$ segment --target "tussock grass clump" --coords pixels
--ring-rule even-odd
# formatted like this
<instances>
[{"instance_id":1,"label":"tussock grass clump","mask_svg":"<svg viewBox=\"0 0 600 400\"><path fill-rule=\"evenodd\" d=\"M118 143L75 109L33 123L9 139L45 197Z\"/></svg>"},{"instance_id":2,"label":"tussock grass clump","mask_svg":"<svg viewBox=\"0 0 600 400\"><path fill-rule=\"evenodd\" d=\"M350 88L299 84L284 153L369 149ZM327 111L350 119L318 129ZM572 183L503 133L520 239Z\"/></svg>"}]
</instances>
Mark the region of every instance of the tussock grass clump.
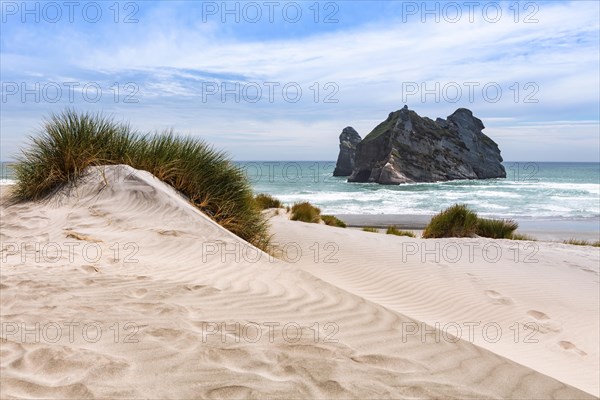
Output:
<instances>
[{"instance_id":1,"label":"tussock grass clump","mask_svg":"<svg viewBox=\"0 0 600 400\"><path fill-rule=\"evenodd\" d=\"M283 203L281 201L270 195L261 193L261 194L256 195L255 199L260 209L281 208L283 207Z\"/></svg>"},{"instance_id":2,"label":"tussock grass clump","mask_svg":"<svg viewBox=\"0 0 600 400\"><path fill-rule=\"evenodd\" d=\"M296 221L300 221L310 223L319 223L321 219L320 214L320 209L312 205L308 202L301 202L293 205L291 209L292 214L291 219Z\"/></svg>"},{"instance_id":3,"label":"tussock grass clump","mask_svg":"<svg viewBox=\"0 0 600 400\"><path fill-rule=\"evenodd\" d=\"M479 218L477 225L477 235L490 238L501 239L509 239L512 237L513 233L518 227L518 223L513 220Z\"/></svg>"},{"instance_id":4,"label":"tussock grass clump","mask_svg":"<svg viewBox=\"0 0 600 400\"><path fill-rule=\"evenodd\" d=\"M224 153L215 149L200 139L178 137L171 131L144 135L134 131L127 124L122 124L100 114L78 113L72 110L67 110L46 120L40 135L31 139L31 145L20 156L15 167L16 181L15 196L23 201L40 199L67 185L73 185L88 166L127 164L134 168L148 171L186 196L190 202L222 226L259 248L266 249L269 244L269 239L267 223L256 203L250 186L242 170L235 166Z\"/></svg>"},{"instance_id":5,"label":"tussock grass clump","mask_svg":"<svg viewBox=\"0 0 600 400\"><path fill-rule=\"evenodd\" d=\"M380 231L376 228L372 227L363 227L362 230L363 231L368 232L377 233Z\"/></svg>"},{"instance_id":6,"label":"tussock grass clump","mask_svg":"<svg viewBox=\"0 0 600 400\"><path fill-rule=\"evenodd\" d=\"M563 241L564 244L567 244L581 246L585 246L600 247L600 241L592 242L585 240L572 239L574 238L567 240Z\"/></svg>"},{"instance_id":7,"label":"tussock grass clump","mask_svg":"<svg viewBox=\"0 0 600 400\"><path fill-rule=\"evenodd\" d=\"M460 204L456 204L434 216L423 232L423 238L465 237L471 237L476 234L478 222L477 214L469 209L466 205Z\"/></svg>"},{"instance_id":8,"label":"tussock grass clump","mask_svg":"<svg viewBox=\"0 0 600 400\"><path fill-rule=\"evenodd\" d=\"M347 226L343 221L334 216L330 215L322 215L321 218L326 225L338 227L342 228L346 228Z\"/></svg>"},{"instance_id":9,"label":"tussock grass clump","mask_svg":"<svg viewBox=\"0 0 600 400\"><path fill-rule=\"evenodd\" d=\"M456 204L434 216L422 234L424 238L465 237L471 237L475 235L489 238L500 239L514 239L520 237L527 238L522 240L533 240L525 235L517 235L513 233L518 227L518 223L513 220L479 218L476 213L471 210L464 204Z\"/></svg>"},{"instance_id":10,"label":"tussock grass clump","mask_svg":"<svg viewBox=\"0 0 600 400\"><path fill-rule=\"evenodd\" d=\"M414 233L410 231L402 230L398 230L395 226L391 226L387 228L386 233L387 234L389 234L399 236L405 236L414 238L416 237Z\"/></svg>"},{"instance_id":11,"label":"tussock grass clump","mask_svg":"<svg viewBox=\"0 0 600 400\"><path fill-rule=\"evenodd\" d=\"M107 164L115 164L125 159L134 149L138 136L127 125L117 123L110 119L97 114L78 114L70 109L61 114L53 115L45 123L41 134L31 139L30 147L22 153L14 167L17 182L14 194L21 200L36 200L44 197L54 190L66 184L74 182L88 166Z\"/></svg>"}]
</instances>

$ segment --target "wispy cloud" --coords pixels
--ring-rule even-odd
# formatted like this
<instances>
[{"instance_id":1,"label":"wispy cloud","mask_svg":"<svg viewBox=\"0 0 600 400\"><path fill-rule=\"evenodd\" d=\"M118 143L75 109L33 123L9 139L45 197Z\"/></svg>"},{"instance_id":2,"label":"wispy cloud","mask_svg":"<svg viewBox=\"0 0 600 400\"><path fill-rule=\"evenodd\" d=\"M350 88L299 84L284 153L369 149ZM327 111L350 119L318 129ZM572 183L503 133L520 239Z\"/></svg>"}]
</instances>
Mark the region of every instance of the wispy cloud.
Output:
<instances>
[{"instance_id":1,"label":"wispy cloud","mask_svg":"<svg viewBox=\"0 0 600 400\"><path fill-rule=\"evenodd\" d=\"M101 108L128 119L142 129L173 127L187 133L204 136L240 159L334 159L337 152L337 137L343 126L352 125L364 135L391 112L407 104L421 114L433 117L450 115L457 107L468 107L485 122L488 134L498 141L506 159L565 159L565 154L579 154L576 159L598 160L600 64L599 4L595 2L537 2L536 23L515 22L508 3L503 3L505 17L493 24L477 15L473 24L466 17L455 23L421 22L418 15L407 19L400 6L381 3L375 8L386 12L362 12L355 2L344 12L345 3L340 3L339 23L324 29L308 18L293 26L293 35L280 20L277 32L269 22L252 26L211 20L203 22L194 3L184 2L173 4L155 3L140 10L140 22L132 25L114 24L95 27L102 35L88 33L89 27L59 26L54 34L45 26L26 34L21 25L3 27L16 42L2 38L2 81L34 81L69 79L105 84L107 94L99 103L76 102L77 108ZM55 104L26 104L10 101L3 104L2 130L13 138L30 129L42 114L65 106L64 100ZM135 83L137 103L115 102L109 85ZM284 85L294 83L303 92L299 102L290 101L281 91ZM236 103L236 95L206 92L221 87L246 89ZM3 135L2 158L6 158L17 139L6 143ZM259 102L247 101L256 96L256 85L262 90ZM529 138L512 133L519 131L531 134ZM579 142L568 140L578 131ZM260 28L272 36L259 35ZM553 132L544 138L539 132ZM15 115L5 120L7 112Z\"/></svg>"}]
</instances>

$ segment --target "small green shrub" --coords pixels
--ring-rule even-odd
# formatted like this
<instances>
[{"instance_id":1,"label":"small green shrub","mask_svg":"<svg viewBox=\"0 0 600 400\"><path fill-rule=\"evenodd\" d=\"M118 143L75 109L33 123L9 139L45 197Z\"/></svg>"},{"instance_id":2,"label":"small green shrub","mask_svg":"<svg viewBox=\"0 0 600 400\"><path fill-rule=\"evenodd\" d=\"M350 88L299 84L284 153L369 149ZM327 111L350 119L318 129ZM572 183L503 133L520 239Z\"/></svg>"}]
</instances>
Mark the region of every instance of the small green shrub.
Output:
<instances>
[{"instance_id":1,"label":"small green shrub","mask_svg":"<svg viewBox=\"0 0 600 400\"><path fill-rule=\"evenodd\" d=\"M493 219L479 218L477 225L477 235L489 238L500 239L510 239L513 233L518 227L518 223L513 220Z\"/></svg>"},{"instance_id":2,"label":"small green shrub","mask_svg":"<svg viewBox=\"0 0 600 400\"><path fill-rule=\"evenodd\" d=\"M456 204L434 216L423 232L423 238L465 237L471 237L476 233L478 221L477 214L469 209L466 205Z\"/></svg>"},{"instance_id":3,"label":"small green shrub","mask_svg":"<svg viewBox=\"0 0 600 400\"><path fill-rule=\"evenodd\" d=\"M312 205L308 202L301 202L293 205L291 210L292 214L291 219L296 221L300 221L310 223L319 223L321 218L320 217L320 209Z\"/></svg>"},{"instance_id":4,"label":"small green shrub","mask_svg":"<svg viewBox=\"0 0 600 400\"><path fill-rule=\"evenodd\" d=\"M586 240L570 239L563 242L565 244L575 245L580 246L585 246L600 247L600 241L592 242Z\"/></svg>"},{"instance_id":5,"label":"small green shrub","mask_svg":"<svg viewBox=\"0 0 600 400\"><path fill-rule=\"evenodd\" d=\"M363 227L362 230L366 232L378 233L380 231L376 228L372 227Z\"/></svg>"},{"instance_id":6,"label":"small green shrub","mask_svg":"<svg viewBox=\"0 0 600 400\"><path fill-rule=\"evenodd\" d=\"M255 196L255 199L257 203L259 208L263 210L265 209L276 208L282 208L283 206L282 202L274 197L268 194L262 194L262 193Z\"/></svg>"},{"instance_id":7,"label":"small green shrub","mask_svg":"<svg viewBox=\"0 0 600 400\"><path fill-rule=\"evenodd\" d=\"M416 237L414 233L410 231L400 230L393 226L387 227L386 234L389 234L399 236L405 236L414 238Z\"/></svg>"},{"instance_id":8,"label":"small green shrub","mask_svg":"<svg viewBox=\"0 0 600 400\"><path fill-rule=\"evenodd\" d=\"M346 228L346 224L342 221L336 217L331 215L322 215L321 218L326 225L338 227L342 228Z\"/></svg>"}]
</instances>

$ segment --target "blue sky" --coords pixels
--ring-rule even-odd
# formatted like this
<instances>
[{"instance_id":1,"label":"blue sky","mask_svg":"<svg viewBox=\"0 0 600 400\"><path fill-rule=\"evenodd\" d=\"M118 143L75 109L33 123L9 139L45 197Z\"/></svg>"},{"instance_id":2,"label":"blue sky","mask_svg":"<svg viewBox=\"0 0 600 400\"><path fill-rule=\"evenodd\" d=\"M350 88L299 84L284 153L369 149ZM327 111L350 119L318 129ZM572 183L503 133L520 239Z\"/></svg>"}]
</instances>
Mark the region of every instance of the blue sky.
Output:
<instances>
[{"instance_id":1,"label":"blue sky","mask_svg":"<svg viewBox=\"0 0 600 400\"><path fill-rule=\"evenodd\" d=\"M1 160L9 160L39 130L44 117L69 107L84 111L101 111L144 131L173 128L182 134L202 137L238 160L335 160L338 150L338 135L345 126L353 126L363 137L390 113L406 104L423 116L445 117L461 106L471 109L486 125L485 133L498 142L505 160L558 161L600 161L600 6L598 1L504 2L426 2L419 1L365 2L354 1L152 2L39 2L3 1L0 43L1 91Z\"/></svg>"}]
</instances>

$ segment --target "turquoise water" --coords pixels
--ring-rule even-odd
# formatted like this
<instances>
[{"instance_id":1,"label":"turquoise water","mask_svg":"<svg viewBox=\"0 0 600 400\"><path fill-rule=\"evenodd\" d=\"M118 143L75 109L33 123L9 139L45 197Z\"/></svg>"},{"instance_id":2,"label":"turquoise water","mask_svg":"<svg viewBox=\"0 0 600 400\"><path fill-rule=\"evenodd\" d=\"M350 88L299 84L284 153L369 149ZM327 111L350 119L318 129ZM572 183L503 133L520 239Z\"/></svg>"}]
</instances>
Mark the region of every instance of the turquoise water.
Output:
<instances>
[{"instance_id":1,"label":"turquoise water","mask_svg":"<svg viewBox=\"0 0 600 400\"><path fill-rule=\"evenodd\" d=\"M487 180L465 180L435 183L406 184L397 186L386 186L375 184L347 183L346 179L331 176L336 162L238 162L239 166L244 170L256 193L270 193L286 203L309 201L318 206L327 214L407 214L428 215L433 214L456 203L466 203L483 216L524 219L583 220L600 220L600 163L552 163L530 162L504 162L508 178ZM11 183L13 177L9 167L2 163L1 183Z\"/></svg>"},{"instance_id":2,"label":"turquoise water","mask_svg":"<svg viewBox=\"0 0 600 400\"><path fill-rule=\"evenodd\" d=\"M576 220L600 218L600 163L553 163L531 162L504 162L508 178L487 180L463 180L446 182L407 184L396 186L384 186L376 184L348 183L345 178L338 178L331 176L336 162L240 162L256 192L269 193L287 203L306 200L320 207L325 214L432 214L456 203L466 203L483 216L500 217Z\"/></svg>"}]
</instances>

